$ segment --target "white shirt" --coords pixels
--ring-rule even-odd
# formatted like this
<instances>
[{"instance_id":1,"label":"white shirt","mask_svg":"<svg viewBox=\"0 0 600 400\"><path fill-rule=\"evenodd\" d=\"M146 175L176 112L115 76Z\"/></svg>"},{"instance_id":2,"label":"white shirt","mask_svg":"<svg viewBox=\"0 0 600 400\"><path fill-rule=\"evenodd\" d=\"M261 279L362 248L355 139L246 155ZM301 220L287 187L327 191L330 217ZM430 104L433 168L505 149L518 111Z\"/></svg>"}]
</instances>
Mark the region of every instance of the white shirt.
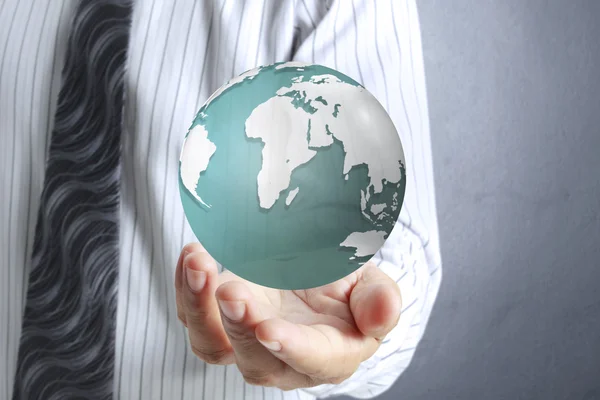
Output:
<instances>
[{"instance_id":1,"label":"white shirt","mask_svg":"<svg viewBox=\"0 0 600 400\"><path fill-rule=\"evenodd\" d=\"M441 271L426 93L420 33L415 0L176 0L139 0L135 2L126 76L125 128L123 143L120 230L120 266L116 344L115 399L305 399L342 393L361 398L373 397L389 388L410 362L423 333L440 285ZM381 268L399 283L403 299L403 312L399 323L375 355L361 365L358 371L343 384L288 392L247 385L235 366L208 366L196 358L190 350L185 329L177 319L173 283L176 260L183 245L195 240L184 216L178 192L178 157L186 131L200 106L227 79L256 66L291 59L325 65L353 77L374 94L390 113L403 142L408 177L405 199L399 222L382 250L375 257ZM11 398L37 212L44 179L45 157L53 122L71 18L77 2L73 0L0 0L0 324L0 398ZM153 160L147 181L145 168L148 157Z\"/></svg>"}]
</instances>

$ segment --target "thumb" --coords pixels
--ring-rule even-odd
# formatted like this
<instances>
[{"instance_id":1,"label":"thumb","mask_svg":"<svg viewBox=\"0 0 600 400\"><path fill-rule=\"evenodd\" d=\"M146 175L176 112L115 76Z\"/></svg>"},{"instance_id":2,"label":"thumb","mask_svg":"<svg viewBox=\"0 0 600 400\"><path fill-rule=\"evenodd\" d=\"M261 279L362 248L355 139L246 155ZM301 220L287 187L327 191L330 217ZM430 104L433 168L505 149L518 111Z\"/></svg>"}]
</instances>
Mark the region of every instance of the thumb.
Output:
<instances>
[{"instance_id":1,"label":"thumb","mask_svg":"<svg viewBox=\"0 0 600 400\"><path fill-rule=\"evenodd\" d=\"M363 266L359 272L359 277L357 282L351 292L350 297L350 308L357 326L364 335L378 339L382 339L397 325L400 315L402 299L399 287L391 278L372 263L370 262Z\"/></svg>"}]
</instances>

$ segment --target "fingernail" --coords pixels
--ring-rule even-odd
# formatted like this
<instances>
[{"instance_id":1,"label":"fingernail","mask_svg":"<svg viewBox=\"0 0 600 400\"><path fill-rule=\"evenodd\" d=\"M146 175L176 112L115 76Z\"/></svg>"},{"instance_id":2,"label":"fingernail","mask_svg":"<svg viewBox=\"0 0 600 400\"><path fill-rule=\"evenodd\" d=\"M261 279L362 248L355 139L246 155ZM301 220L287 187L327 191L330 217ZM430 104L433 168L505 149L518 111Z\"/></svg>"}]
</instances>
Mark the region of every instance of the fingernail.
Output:
<instances>
[{"instance_id":1,"label":"fingernail","mask_svg":"<svg viewBox=\"0 0 600 400\"><path fill-rule=\"evenodd\" d=\"M280 351L282 347L280 342L276 341L263 341L259 340L259 341L263 346L272 351Z\"/></svg>"},{"instance_id":2,"label":"fingernail","mask_svg":"<svg viewBox=\"0 0 600 400\"><path fill-rule=\"evenodd\" d=\"M228 301L220 300L219 303L220 308L224 315L229 319L233 321L239 321L243 318L245 311L245 303L241 301Z\"/></svg>"},{"instance_id":3,"label":"fingernail","mask_svg":"<svg viewBox=\"0 0 600 400\"><path fill-rule=\"evenodd\" d=\"M186 268L186 272L187 282L189 287L192 292L200 292L205 285L206 281L206 274L204 271L200 271L194 270L190 268Z\"/></svg>"}]
</instances>

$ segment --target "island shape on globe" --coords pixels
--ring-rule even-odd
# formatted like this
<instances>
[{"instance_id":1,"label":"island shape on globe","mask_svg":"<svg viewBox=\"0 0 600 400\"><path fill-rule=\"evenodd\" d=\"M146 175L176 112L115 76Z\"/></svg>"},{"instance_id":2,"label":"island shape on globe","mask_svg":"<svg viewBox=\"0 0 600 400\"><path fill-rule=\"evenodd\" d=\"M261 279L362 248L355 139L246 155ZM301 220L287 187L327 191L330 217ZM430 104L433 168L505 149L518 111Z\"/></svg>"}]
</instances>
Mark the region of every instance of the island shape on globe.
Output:
<instances>
[{"instance_id":1,"label":"island shape on globe","mask_svg":"<svg viewBox=\"0 0 600 400\"><path fill-rule=\"evenodd\" d=\"M281 289L304 289L324 285L349 275L367 261L381 248L395 225L403 202L406 180L403 149L393 122L377 99L358 83L344 74L323 66L288 62L252 69L233 79L216 91L200 109L185 138L180 157L180 190L184 211L194 234L219 263L238 276L260 285Z\"/></svg>"}]
</instances>

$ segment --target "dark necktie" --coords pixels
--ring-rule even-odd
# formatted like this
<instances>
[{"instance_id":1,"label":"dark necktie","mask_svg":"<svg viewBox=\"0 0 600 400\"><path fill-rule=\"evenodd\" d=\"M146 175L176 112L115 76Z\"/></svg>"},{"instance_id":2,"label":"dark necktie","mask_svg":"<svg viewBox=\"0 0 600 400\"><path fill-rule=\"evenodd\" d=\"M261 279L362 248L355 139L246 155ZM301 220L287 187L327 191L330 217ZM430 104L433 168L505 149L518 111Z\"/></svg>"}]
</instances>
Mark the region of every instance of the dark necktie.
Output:
<instances>
[{"instance_id":1,"label":"dark necktie","mask_svg":"<svg viewBox=\"0 0 600 400\"><path fill-rule=\"evenodd\" d=\"M58 103L46 166L45 179L35 233L32 268L30 273L14 388L13 399L111 399L113 388L118 269L118 221L120 170L120 151L124 88L124 71L131 18L131 1L111 0L81 0L72 22Z\"/></svg>"}]
</instances>

